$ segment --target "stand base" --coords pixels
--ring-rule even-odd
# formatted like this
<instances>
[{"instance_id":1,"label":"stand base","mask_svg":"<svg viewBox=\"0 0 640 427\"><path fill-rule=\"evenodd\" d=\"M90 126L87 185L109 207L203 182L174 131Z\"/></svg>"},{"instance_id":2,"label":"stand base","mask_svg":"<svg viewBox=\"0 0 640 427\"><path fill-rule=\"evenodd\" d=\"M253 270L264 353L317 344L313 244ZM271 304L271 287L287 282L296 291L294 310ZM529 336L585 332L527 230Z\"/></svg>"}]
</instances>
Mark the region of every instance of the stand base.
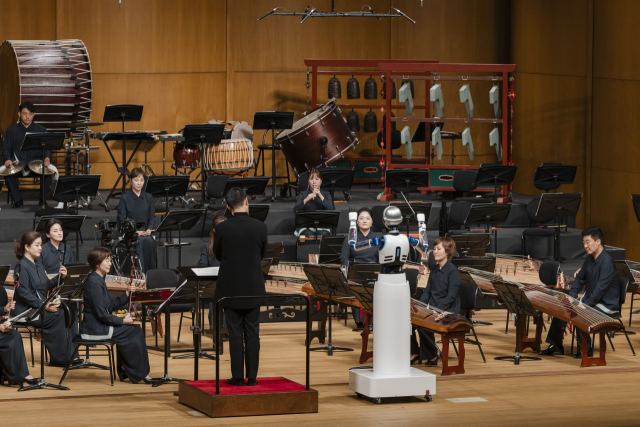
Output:
<instances>
[{"instance_id":1,"label":"stand base","mask_svg":"<svg viewBox=\"0 0 640 427\"><path fill-rule=\"evenodd\" d=\"M354 351L354 349L348 348L338 347L332 346L330 343L328 346L312 348L308 351L327 351L327 356L331 356L333 355L333 351Z\"/></svg>"},{"instance_id":2,"label":"stand base","mask_svg":"<svg viewBox=\"0 0 640 427\"><path fill-rule=\"evenodd\" d=\"M199 357L203 357L208 358L212 360L216 360L216 357L207 353L204 351L200 351L199 353ZM193 353L183 354L185 355L174 356L173 359L181 359L185 358L194 357L195 353L191 352Z\"/></svg>"},{"instance_id":3,"label":"stand base","mask_svg":"<svg viewBox=\"0 0 640 427\"><path fill-rule=\"evenodd\" d=\"M356 392L359 395L363 395L372 398L399 397L436 395L436 376L430 373L414 368L410 368L409 374L404 376L380 376L373 373L373 369L358 369L349 371L349 389Z\"/></svg>"},{"instance_id":4,"label":"stand base","mask_svg":"<svg viewBox=\"0 0 640 427\"><path fill-rule=\"evenodd\" d=\"M95 367L104 370L109 370L111 369L107 366L102 365L91 362L88 358L85 361L80 364L76 365L70 366L68 370L73 370L78 369Z\"/></svg>"},{"instance_id":5,"label":"stand base","mask_svg":"<svg viewBox=\"0 0 640 427\"><path fill-rule=\"evenodd\" d=\"M154 379L154 383L152 387L157 387L166 383L173 382L178 382L180 383L186 380L182 379L169 377L166 373L163 377Z\"/></svg>"},{"instance_id":6,"label":"stand base","mask_svg":"<svg viewBox=\"0 0 640 427\"><path fill-rule=\"evenodd\" d=\"M37 384L29 385L25 387L22 387L17 390L19 392L23 391L27 391L35 389L52 388L60 390L71 390L67 387L48 383L41 379Z\"/></svg>"},{"instance_id":7,"label":"stand base","mask_svg":"<svg viewBox=\"0 0 640 427\"><path fill-rule=\"evenodd\" d=\"M514 354L516 355L511 356L507 356L495 357L494 360L507 360L511 361L512 360L514 361L514 365L519 365L520 360L533 360L531 361L542 360L539 357L523 356L518 353Z\"/></svg>"}]
</instances>

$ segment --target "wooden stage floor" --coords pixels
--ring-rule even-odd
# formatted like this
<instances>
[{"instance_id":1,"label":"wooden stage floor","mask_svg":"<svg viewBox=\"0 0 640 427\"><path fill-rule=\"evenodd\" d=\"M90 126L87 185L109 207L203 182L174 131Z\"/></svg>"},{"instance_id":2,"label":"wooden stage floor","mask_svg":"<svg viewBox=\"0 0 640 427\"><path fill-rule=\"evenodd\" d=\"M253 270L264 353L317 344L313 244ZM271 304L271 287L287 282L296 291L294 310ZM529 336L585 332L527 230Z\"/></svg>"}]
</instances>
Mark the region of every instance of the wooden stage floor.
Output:
<instances>
[{"instance_id":1,"label":"wooden stage floor","mask_svg":"<svg viewBox=\"0 0 640 427\"><path fill-rule=\"evenodd\" d=\"M219 419L213 420L179 403L173 394L178 388L177 383L154 387L117 381L111 388L107 371L91 369L71 371L64 383L71 391L41 390L17 393L17 387L0 387L0 401L3 421L9 425L13 422L29 425L37 424L75 426L120 424L153 426L244 425L258 422L263 426L290 424L321 425L424 425L430 421L440 425L508 426L519 425L638 425L640 411L636 406L640 396L640 356L633 357L624 336L614 338L615 352L607 348L607 367L580 368L580 361L569 356L544 357L542 361L523 361L518 367L509 362L492 360L497 356L510 355L514 352L515 330L511 321L508 335L504 334L505 311L487 310L476 313L475 320L494 322L493 326L478 325L476 329L487 359L484 365L477 346L466 345L465 375L440 377L441 366L434 368L419 367L438 375L437 393L429 404L422 398L387 399L380 406L367 399L360 400L348 389L348 368L358 366L360 335L350 330L355 326L350 319L347 325L334 321L334 345L355 348L354 352L335 353L332 358L321 352L311 353L311 386L320 392L319 413L315 414ZM304 329L301 323L261 324L261 355L259 376L282 376L304 384ZM173 360L169 361L169 376L193 379L193 359ZM160 352L150 350L151 376L160 377L163 373L163 358ZM200 379L214 379L216 362L200 358ZM191 346L190 321L185 318L180 343L173 343L174 348ZM45 375L49 382L58 383L62 369L46 367ZM228 352L222 357L221 372L223 379L230 376ZM630 341L640 350L640 317ZM34 341L37 367L29 369L32 375L39 376L39 343ZM177 336L178 314L172 320L173 337ZM106 363L106 357L92 357L92 362ZM148 327L148 345L155 344ZM204 338L204 345L210 345L210 339ZM565 344L568 352L570 342L567 338ZM456 403L456 399L474 400ZM29 365L31 355L26 351Z\"/></svg>"}]
</instances>

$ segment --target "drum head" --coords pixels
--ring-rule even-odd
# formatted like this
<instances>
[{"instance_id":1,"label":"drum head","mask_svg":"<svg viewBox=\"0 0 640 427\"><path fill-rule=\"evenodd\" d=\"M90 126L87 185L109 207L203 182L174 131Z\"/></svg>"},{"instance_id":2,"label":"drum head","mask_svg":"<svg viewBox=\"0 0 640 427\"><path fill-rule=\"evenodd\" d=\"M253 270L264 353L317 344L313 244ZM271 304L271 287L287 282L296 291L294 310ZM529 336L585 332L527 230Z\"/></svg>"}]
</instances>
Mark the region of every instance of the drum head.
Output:
<instances>
[{"instance_id":1,"label":"drum head","mask_svg":"<svg viewBox=\"0 0 640 427\"><path fill-rule=\"evenodd\" d=\"M323 117L337 107L336 100L334 97L329 102L315 109L308 113L303 117L294 123L292 129L284 130L278 134L276 140L281 141L286 135L296 133L300 129L310 123L318 119L318 112L323 111L325 112L321 116Z\"/></svg>"}]
</instances>

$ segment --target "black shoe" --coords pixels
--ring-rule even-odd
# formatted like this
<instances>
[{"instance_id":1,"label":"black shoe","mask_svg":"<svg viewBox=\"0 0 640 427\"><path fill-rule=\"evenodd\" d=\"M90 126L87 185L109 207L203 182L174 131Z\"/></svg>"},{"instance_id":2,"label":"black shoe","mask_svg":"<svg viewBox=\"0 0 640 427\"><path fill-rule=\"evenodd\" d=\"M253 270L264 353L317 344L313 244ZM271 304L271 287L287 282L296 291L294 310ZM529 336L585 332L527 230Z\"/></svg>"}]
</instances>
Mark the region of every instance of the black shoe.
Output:
<instances>
[{"instance_id":1,"label":"black shoe","mask_svg":"<svg viewBox=\"0 0 640 427\"><path fill-rule=\"evenodd\" d=\"M248 378L248 382L247 385L250 386L256 386L258 384L258 380L255 378Z\"/></svg>"},{"instance_id":2,"label":"black shoe","mask_svg":"<svg viewBox=\"0 0 640 427\"><path fill-rule=\"evenodd\" d=\"M226 384L234 386L244 386L244 379L242 379L230 378L230 379L225 380Z\"/></svg>"},{"instance_id":3,"label":"black shoe","mask_svg":"<svg viewBox=\"0 0 640 427\"><path fill-rule=\"evenodd\" d=\"M73 360L70 365L70 367L76 366L77 365L81 365L84 361L84 359L82 359L78 358L78 359Z\"/></svg>"},{"instance_id":4,"label":"black shoe","mask_svg":"<svg viewBox=\"0 0 640 427\"><path fill-rule=\"evenodd\" d=\"M572 356L577 359L581 359L582 358L582 354L581 351L579 351ZM593 357L593 350L592 348L589 352L588 350L588 357L591 358Z\"/></svg>"},{"instance_id":5,"label":"black shoe","mask_svg":"<svg viewBox=\"0 0 640 427\"><path fill-rule=\"evenodd\" d=\"M23 205L23 201L21 198L20 200L14 203L13 204L13 208L18 208L22 206Z\"/></svg>"},{"instance_id":6,"label":"black shoe","mask_svg":"<svg viewBox=\"0 0 640 427\"><path fill-rule=\"evenodd\" d=\"M33 378L31 379L23 378L22 382L24 382L30 385L34 385L38 383L40 380L40 378Z\"/></svg>"},{"instance_id":7,"label":"black shoe","mask_svg":"<svg viewBox=\"0 0 640 427\"><path fill-rule=\"evenodd\" d=\"M122 382L124 382L124 380L128 378L128 377L125 370L123 370L119 369L117 372L119 380Z\"/></svg>"},{"instance_id":8,"label":"black shoe","mask_svg":"<svg viewBox=\"0 0 640 427\"><path fill-rule=\"evenodd\" d=\"M438 360L437 358L434 360L428 360L424 362L424 365L429 366L437 366L437 362Z\"/></svg>"},{"instance_id":9,"label":"black shoe","mask_svg":"<svg viewBox=\"0 0 640 427\"><path fill-rule=\"evenodd\" d=\"M541 350L537 353L540 355L563 355L564 353L564 349L556 346L552 344L545 350Z\"/></svg>"},{"instance_id":10,"label":"black shoe","mask_svg":"<svg viewBox=\"0 0 640 427\"><path fill-rule=\"evenodd\" d=\"M155 385L157 381L158 380L144 378L143 381L146 384L150 384Z\"/></svg>"},{"instance_id":11,"label":"black shoe","mask_svg":"<svg viewBox=\"0 0 640 427\"><path fill-rule=\"evenodd\" d=\"M414 359L410 359L410 365L414 365L413 364L420 361L420 357L419 356Z\"/></svg>"}]
</instances>

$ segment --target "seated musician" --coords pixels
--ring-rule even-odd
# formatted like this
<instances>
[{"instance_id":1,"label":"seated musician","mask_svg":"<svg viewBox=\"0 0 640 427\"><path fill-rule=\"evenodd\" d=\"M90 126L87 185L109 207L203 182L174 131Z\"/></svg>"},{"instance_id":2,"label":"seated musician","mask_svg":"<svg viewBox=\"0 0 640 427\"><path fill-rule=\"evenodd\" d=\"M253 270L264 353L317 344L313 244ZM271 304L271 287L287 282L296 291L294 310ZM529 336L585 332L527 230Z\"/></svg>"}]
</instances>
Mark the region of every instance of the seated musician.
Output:
<instances>
[{"instance_id":1,"label":"seated musician","mask_svg":"<svg viewBox=\"0 0 640 427\"><path fill-rule=\"evenodd\" d=\"M334 206L332 201L331 194L327 191L321 190L322 179L320 171L314 167L308 174L308 188L300 193L294 206L294 212L309 211L334 210ZM315 236L314 229L310 228L296 229L295 235ZM327 235L331 231L327 229L318 229L317 235Z\"/></svg>"},{"instance_id":2,"label":"seated musician","mask_svg":"<svg viewBox=\"0 0 640 427\"><path fill-rule=\"evenodd\" d=\"M46 132L46 128L38 123L34 123L35 107L32 102L25 102L20 104L18 110L19 122L9 127L5 134L3 149L4 166L9 167L14 162L18 161L26 163L25 168L21 172L5 177L5 181L13 199L13 207L17 208L23 205L23 200L19 188L19 178L25 176L33 176L28 166L29 162L36 160L42 160L42 151L20 151L27 132L32 133ZM51 187L52 175L44 175L45 198ZM51 151L45 151L44 166L51 168ZM52 167L56 172L56 168Z\"/></svg>"},{"instance_id":3,"label":"seated musician","mask_svg":"<svg viewBox=\"0 0 640 427\"><path fill-rule=\"evenodd\" d=\"M433 254L437 264L431 268L427 285L420 299L424 303L441 310L456 314L460 313L461 305L459 290L461 280L459 270L451 261L456 250L456 245L454 240L448 237L440 237L435 240L433 248ZM419 331L420 343L419 350L414 336L412 334L412 349L411 361L419 360L425 360L425 366L436 366L438 354L434 334L426 331Z\"/></svg>"},{"instance_id":4,"label":"seated musician","mask_svg":"<svg viewBox=\"0 0 640 427\"><path fill-rule=\"evenodd\" d=\"M148 270L156 267L157 251L157 245L154 239L151 235L155 222L155 209L154 200L151 194L142 191L145 183L146 174L140 168L135 168L130 172L131 190L122 195L117 210L117 218L118 222L128 219L132 219L140 223L145 223L142 230L137 231L139 241L136 252L140 261L142 272L146 274Z\"/></svg>"},{"instance_id":5,"label":"seated musician","mask_svg":"<svg viewBox=\"0 0 640 427\"><path fill-rule=\"evenodd\" d=\"M25 356L21 335L10 326L5 324L4 317L8 317L10 312L15 308L15 301L9 302L6 290L3 286L0 286L0 315L0 370L4 370L7 378L10 384L16 384L26 382L29 384L36 384L37 380L32 377L29 373Z\"/></svg>"},{"instance_id":6,"label":"seated musician","mask_svg":"<svg viewBox=\"0 0 640 427\"><path fill-rule=\"evenodd\" d=\"M618 283L618 277L614 261L604 248L603 242L604 238L602 231L598 227L590 226L582 231L583 245L587 254L582 266L573 283L569 294L571 298L578 298L578 294L585 288L583 296L579 299L584 306L588 306L605 314L611 314L619 311L620 289ZM548 348L539 352L540 355L564 355L563 338L566 322L553 317L547 337L546 342L550 344ZM589 335L588 338L588 353L591 358L593 351ZM578 350L581 342L581 334L577 333ZM580 350L573 357L581 358Z\"/></svg>"},{"instance_id":7,"label":"seated musician","mask_svg":"<svg viewBox=\"0 0 640 427\"><path fill-rule=\"evenodd\" d=\"M23 235L20 242L16 243L14 252L19 260L15 268L14 275L15 291L14 295L15 305L14 315L20 314L27 310L39 308L46 300L48 292L57 286L59 279L58 275L49 279L39 258L42 250L42 242L39 232L29 231ZM64 316L60 310L50 302L42 314L44 318L44 326L42 336L50 356L50 366L65 367L74 352L73 344L68 343ZM39 316L29 323L39 329L43 323ZM65 267L61 265L59 274L64 278L67 272Z\"/></svg>"},{"instance_id":8,"label":"seated musician","mask_svg":"<svg viewBox=\"0 0 640 427\"><path fill-rule=\"evenodd\" d=\"M127 291L114 300L109 295L104 277L108 274L111 268L111 251L103 247L95 247L88 253L87 261L93 270L88 277L85 287L84 300L84 316L80 328L81 338L86 339L109 339L116 342L117 356L117 370L120 381L129 378L132 383L136 384L141 381L147 384L153 384L154 382L149 375L150 370L148 353L144 334L139 325L134 325L134 317L118 317L112 314L112 311L123 306L128 302L129 294L135 290L135 285L131 284Z\"/></svg>"},{"instance_id":9,"label":"seated musician","mask_svg":"<svg viewBox=\"0 0 640 427\"><path fill-rule=\"evenodd\" d=\"M42 245L41 261L45 271L49 274L58 272L60 268L60 260L63 250L64 252L64 265L73 264L75 261L75 256L71 247L62 241L63 239L63 234L62 223L56 218L48 220L45 231L49 241Z\"/></svg>"},{"instance_id":10,"label":"seated musician","mask_svg":"<svg viewBox=\"0 0 640 427\"><path fill-rule=\"evenodd\" d=\"M347 267L350 263L379 263L379 251L377 247L372 247L368 249L357 251L349 246L348 237L346 237L343 243L341 254L341 263L342 267ZM372 221L372 212L368 207L363 207L357 211L357 242L368 240L377 237L381 237L380 233L371 231ZM352 308L353 317L358 328L363 328L363 319L360 315L360 309Z\"/></svg>"}]
</instances>

